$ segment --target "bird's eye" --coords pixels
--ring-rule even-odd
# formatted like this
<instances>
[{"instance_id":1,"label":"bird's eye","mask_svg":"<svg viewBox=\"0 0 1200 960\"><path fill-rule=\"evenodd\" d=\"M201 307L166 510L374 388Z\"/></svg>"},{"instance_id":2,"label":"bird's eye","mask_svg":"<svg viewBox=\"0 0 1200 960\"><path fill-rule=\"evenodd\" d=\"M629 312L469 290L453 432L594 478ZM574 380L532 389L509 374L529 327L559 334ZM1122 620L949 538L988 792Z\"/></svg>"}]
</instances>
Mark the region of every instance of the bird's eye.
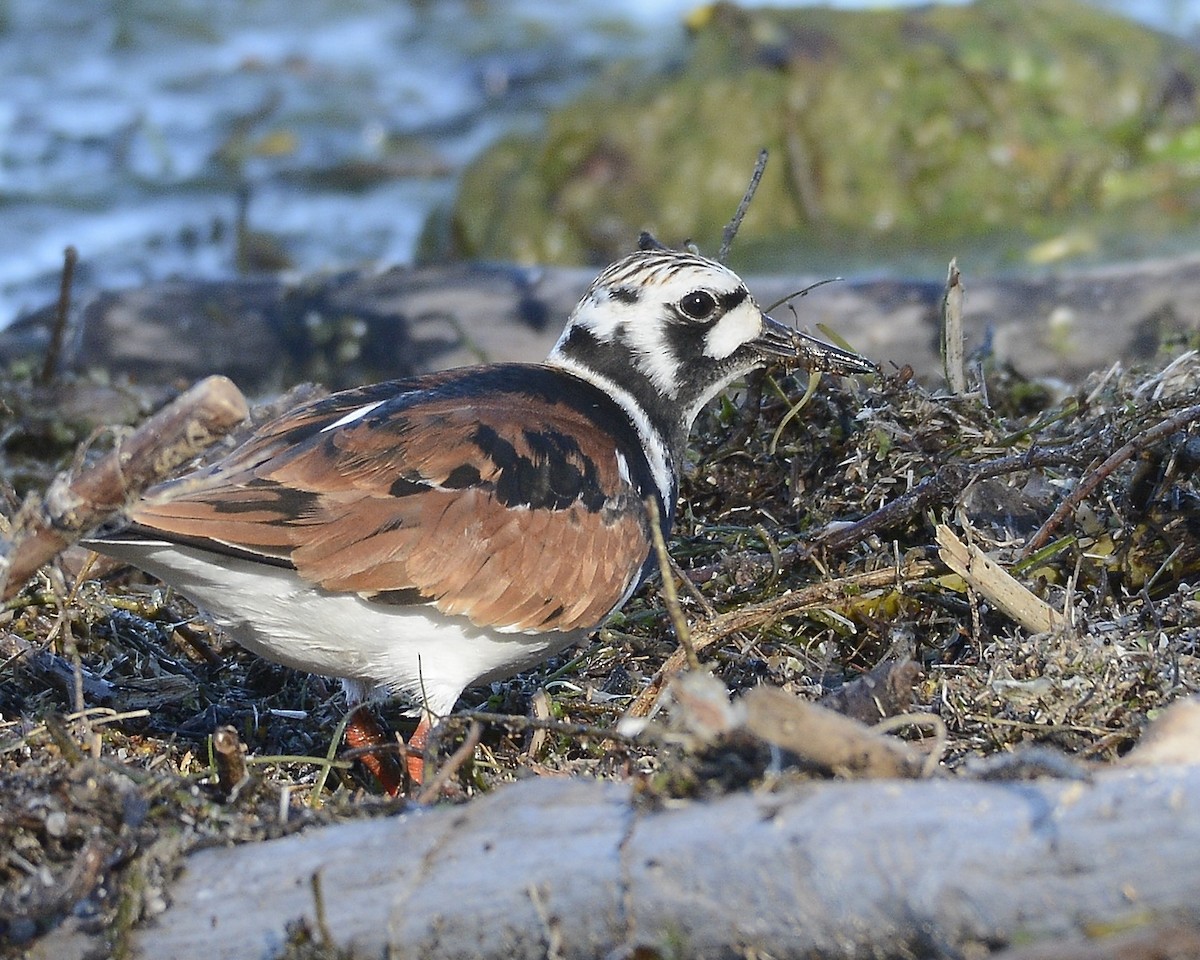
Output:
<instances>
[{"instance_id":1,"label":"bird's eye","mask_svg":"<svg viewBox=\"0 0 1200 960\"><path fill-rule=\"evenodd\" d=\"M678 308L685 316L698 321L709 319L716 312L718 305L714 296L706 291L695 291L683 297L678 304Z\"/></svg>"}]
</instances>

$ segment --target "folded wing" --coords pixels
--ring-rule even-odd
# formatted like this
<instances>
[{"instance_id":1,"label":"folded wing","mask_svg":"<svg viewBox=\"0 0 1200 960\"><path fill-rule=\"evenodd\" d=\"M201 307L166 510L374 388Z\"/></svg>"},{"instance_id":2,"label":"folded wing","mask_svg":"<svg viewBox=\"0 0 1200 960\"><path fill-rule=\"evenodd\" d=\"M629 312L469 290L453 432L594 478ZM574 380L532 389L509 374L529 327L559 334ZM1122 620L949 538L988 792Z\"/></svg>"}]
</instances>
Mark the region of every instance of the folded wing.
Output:
<instances>
[{"instance_id":1,"label":"folded wing","mask_svg":"<svg viewBox=\"0 0 1200 960\"><path fill-rule=\"evenodd\" d=\"M384 385L338 394L304 406L261 429L252 440L204 471L157 488L131 512L140 533L293 567L306 579L329 590L359 593L381 602L431 603L447 614L462 614L478 625L508 630L570 630L595 626L629 594L649 553L649 524L641 493L630 479L629 460L641 451L621 451L578 407L517 391L491 391L473 396L444 374L413 382L399 395Z\"/></svg>"}]
</instances>

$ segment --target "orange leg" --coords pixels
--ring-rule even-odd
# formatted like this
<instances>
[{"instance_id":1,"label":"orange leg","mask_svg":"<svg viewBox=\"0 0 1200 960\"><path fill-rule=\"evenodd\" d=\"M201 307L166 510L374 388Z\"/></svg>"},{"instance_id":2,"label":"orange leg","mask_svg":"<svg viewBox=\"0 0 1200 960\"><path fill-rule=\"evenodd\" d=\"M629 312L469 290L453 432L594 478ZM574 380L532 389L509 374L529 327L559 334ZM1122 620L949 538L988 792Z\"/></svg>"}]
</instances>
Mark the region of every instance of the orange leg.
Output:
<instances>
[{"instance_id":1,"label":"orange leg","mask_svg":"<svg viewBox=\"0 0 1200 960\"><path fill-rule=\"evenodd\" d=\"M354 712L345 728L345 744L352 749L379 747L385 748L364 753L359 758L360 762L376 779L387 794L393 797L399 794L404 785L405 770L396 754L388 747L395 742L387 737L377 721L365 705L361 705ZM405 759L410 776L416 759L416 768L419 773L423 765L421 758L410 755ZM420 783L420 776L413 778L415 782Z\"/></svg>"},{"instance_id":2,"label":"orange leg","mask_svg":"<svg viewBox=\"0 0 1200 960\"><path fill-rule=\"evenodd\" d=\"M418 785L422 784L424 777L425 758L424 753L432 727L427 713L423 711L418 725L407 742L408 751L405 760L408 775L412 783Z\"/></svg>"}]
</instances>

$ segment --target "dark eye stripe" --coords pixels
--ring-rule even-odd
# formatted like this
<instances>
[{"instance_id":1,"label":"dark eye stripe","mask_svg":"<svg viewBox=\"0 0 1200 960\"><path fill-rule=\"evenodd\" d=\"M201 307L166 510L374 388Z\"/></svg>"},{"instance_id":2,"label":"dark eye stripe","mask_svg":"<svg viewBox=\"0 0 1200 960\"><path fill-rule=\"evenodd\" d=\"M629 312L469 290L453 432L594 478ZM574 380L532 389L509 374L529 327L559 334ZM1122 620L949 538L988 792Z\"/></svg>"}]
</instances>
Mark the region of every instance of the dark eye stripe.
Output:
<instances>
[{"instance_id":1,"label":"dark eye stripe","mask_svg":"<svg viewBox=\"0 0 1200 960\"><path fill-rule=\"evenodd\" d=\"M742 286L735 290L718 297L722 314L727 313L735 308L747 299L748 295L748 291L746 287Z\"/></svg>"}]
</instances>

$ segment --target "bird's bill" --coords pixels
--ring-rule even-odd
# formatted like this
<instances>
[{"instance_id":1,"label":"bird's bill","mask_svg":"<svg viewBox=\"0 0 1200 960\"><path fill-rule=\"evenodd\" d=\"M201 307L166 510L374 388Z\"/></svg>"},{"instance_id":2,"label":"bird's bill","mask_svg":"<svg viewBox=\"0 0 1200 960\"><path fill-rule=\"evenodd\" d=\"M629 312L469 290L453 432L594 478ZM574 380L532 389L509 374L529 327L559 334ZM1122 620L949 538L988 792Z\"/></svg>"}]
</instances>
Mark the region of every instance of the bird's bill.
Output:
<instances>
[{"instance_id":1,"label":"bird's bill","mask_svg":"<svg viewBox=\"0 0 1200 960\"><path fill-rule=\"evenodd\" d=\"M778 322L764 314L762 331L753 344L764 356L782 359L786 364L802 367L811 372L822 372L840 375L876 372L876 365L860 355L824 342Z\"/></svg>"}]
</instances>

